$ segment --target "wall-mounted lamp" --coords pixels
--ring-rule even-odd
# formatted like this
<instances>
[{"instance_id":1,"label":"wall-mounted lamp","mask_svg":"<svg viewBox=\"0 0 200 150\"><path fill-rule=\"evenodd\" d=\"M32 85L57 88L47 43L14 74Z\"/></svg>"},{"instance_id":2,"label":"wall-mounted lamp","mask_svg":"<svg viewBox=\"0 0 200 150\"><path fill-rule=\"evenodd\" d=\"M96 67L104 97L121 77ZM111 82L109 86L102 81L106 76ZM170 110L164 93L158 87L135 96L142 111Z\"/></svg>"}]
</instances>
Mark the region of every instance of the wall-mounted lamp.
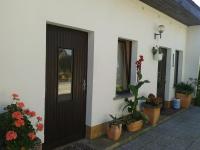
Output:
<instances>
[{"instance_id":1,"label":"wall-mounted lamp","mask_svg":"<svg viewBox=\"0 0 200 150\"><path fill-rule=\"evenodd\" d=\"M155 40L157 36L160 36L160 40L162 36L161 37L162 34L165 30L165 26L163 25L159 25L158 28L158 32L160 33L154 33L154 38Z\"/></svg>"}]
</instances>

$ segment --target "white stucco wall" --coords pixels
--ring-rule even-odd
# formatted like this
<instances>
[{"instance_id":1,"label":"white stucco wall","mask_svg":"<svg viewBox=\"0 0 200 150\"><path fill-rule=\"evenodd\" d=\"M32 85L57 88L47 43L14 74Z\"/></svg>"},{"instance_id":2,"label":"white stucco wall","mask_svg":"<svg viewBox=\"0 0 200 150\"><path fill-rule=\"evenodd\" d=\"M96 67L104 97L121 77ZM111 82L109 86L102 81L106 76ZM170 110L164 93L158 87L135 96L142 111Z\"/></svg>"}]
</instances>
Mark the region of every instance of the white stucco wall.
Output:
<instances>
[{"instance_id":1,"label":"white stucco wall","mask_svg":"<svg viewBox=\"0 0 200 150\"><path fill-rule=\"evenodd\" d=\"M124 100L112 100L115 96L117 61L117 45L119 37L137 41L138 55L143 54L145 61L143 67L143 71L144 79L148 79L152 82L144 86L141 93L146 96L150 93L156 93L157 83L157 62L153 60L151 49L157 43L154 39L154 33L158 25L162 24L166 26L166 30L158 44L161 46L169 48L173 51L177 49L185 51L186 38L187 32L187 27L171 18L142 3L137 0L58 0L19 0L15 1L11 0L0 0L0 16L1 20L0 37L0 66L1 70L0 77L0 105L4 105L9 103L9 97L11 92L15 91L19 93L28 106L44 116L45 88L46 30L46 22L51 22L63 25L63 26L81 29L88 31L93 31L89 41L94 42L89 44L91 49L89 50L94 52L89 55L95 57L89 61L94 61L93 65L89 65L91 70L93 69L93 79L89 77L90 83L89 89L90 89L89 97L87 107L86 125L93 126L104 122L109 119L108 114L121 114L120 107ZM170 89L168 95L170 100L173 96L173 90ZM169 87L173 87L173 81L169 81Z\"/></svg>"},{"instance_id":2,"label":"white stucco wall","mask_svg":"<svg viewBox=\"0 0 200 150\"><path fill-rule=\"evenodd\" d=\"M199 66L200 50L200 26L192 26L188 28L187 45L186 59L185 64L185 80L187 81L190 77L194 78L198 78L198 73L200 65Z\"/></svg>"}]
</instances>

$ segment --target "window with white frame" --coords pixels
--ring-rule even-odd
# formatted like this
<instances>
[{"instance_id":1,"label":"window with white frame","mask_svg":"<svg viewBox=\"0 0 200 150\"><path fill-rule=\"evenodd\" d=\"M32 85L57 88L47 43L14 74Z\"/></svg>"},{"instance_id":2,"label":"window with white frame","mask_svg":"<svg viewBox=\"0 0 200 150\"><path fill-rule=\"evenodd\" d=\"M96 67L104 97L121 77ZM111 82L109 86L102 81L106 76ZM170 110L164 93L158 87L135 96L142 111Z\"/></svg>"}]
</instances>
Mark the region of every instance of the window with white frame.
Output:
<instances>
[{"instance_id":1,"label":"window with white frame","mask_svg":"<svg viewBox=\"0 0 200 150\"><path fill-rule=\"evenodd\" d=\"M117 95L122 94L129 93L129 89L128 87L130 83L131 77L130 79L131 71L131 64L132 46L132 41L121 39L118 40L117 64L117 72L116 89L116 93Z\"/></svg>"}]
</instances>

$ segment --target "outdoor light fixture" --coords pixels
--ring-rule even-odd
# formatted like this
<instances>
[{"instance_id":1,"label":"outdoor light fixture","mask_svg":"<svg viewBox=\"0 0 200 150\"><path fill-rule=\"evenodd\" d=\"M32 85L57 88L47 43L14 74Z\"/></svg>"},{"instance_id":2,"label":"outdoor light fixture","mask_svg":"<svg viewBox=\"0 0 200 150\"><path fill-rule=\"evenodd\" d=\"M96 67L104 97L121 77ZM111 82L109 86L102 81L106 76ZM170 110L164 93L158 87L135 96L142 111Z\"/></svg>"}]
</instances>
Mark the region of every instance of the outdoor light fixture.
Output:
<instances>
[{"instance_id":1,"label":"outdoor light fixture","mask_svg":"<svg viewBox=\"0 0 200 150\"><path fill-rule=\"evenodd\" d=\"M160 33L154 33L154 38L155 40L157 36L160 36L160 40L162 36L161 37L162 34L165 30L165 26L163 25L159 25L158 28L158 32Z\"/></svg>"}]
</instances>

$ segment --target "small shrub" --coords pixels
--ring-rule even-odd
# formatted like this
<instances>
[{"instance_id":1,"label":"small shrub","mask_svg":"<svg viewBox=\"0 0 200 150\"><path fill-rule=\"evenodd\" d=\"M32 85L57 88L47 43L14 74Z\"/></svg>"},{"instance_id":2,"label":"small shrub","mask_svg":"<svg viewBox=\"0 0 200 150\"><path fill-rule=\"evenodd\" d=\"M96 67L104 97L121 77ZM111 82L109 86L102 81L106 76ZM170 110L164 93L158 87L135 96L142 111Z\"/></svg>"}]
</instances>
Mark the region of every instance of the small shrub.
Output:
<instances>
[{"instance_id":1,"label":"small shrub","mask_svg":"<svg viewBox=\"0 0 200 150\"><path fill-rule=\"evenodd\" d=\"M122 118L117 118L117 117L110 114L110 117L113 119L109 122L109 126L115 125L119 127L120 125L120 124L124 123L123 122Z\"/></svg>"},{"instance_id":2,"label":"small shrub","mask_svg":"<svg viewBox=\"0 0 200 150\"><path fill-rule=\"evenodd\" d=\"M0 139L1 143L0 147L4 147L9 150L19 150L23 149L24 150L28 150L34 147L39 138L37 137L36 133L43 130L42 118L39 115L36 119L37 121L35 125L32 125L31 119L32 120L36 117L36 113L33 111L28 110L30 109L24 109L25 106L23 102L22 102L17 94L12 94L13 102L12 104L8 105L5 109L6 112L0 114Z\"/></svg>"},{"instance_id":3,"label":"small shrub","mask_svg":"<svg viewBox=\"0 0 200 150\"><path fill-rule=\"evenodd\" d=\"M180 93L188 95L192 94L194 91L194 89L192 85L188 83L180 82L182 83L178 83L175 87L177 93Z\"/></svg>"},{"instance_id":4,"label":"small shrub","mask_svg":"<svg viewBox=\"0 0 200 150\"><path fill-rule=\"evenodd\" d=\"M135 111L133 114L129 114L126 116L124 116L124 124L128 125L129 124L136 121L142 120L145 122L143 123L148 123L149 119L148 118L144 113L139 111Z\"/></svg>"},{"instance_id":5,"label":"small shrub","mask_svg":"<svg viewBox=\"0 0 200 150\"><path fill-rule=\"evenodd\" d=\"M154 94L150 93L152 94L149 94L148 98L146 100L146 104L148 104L152 106L160 106L162 103L162 98L158 97L157 98Z\"/></svg>"},{"instance_id":6,"label":"small shrub","mask_svg":"<svg viewBox=\"0 0 200 150\"><path fill-rule=\"evenodd\" d=\"M200 95L198 94L194 99L194 103L196 106L200 106Z\"/></svg>"}]
</instances>

